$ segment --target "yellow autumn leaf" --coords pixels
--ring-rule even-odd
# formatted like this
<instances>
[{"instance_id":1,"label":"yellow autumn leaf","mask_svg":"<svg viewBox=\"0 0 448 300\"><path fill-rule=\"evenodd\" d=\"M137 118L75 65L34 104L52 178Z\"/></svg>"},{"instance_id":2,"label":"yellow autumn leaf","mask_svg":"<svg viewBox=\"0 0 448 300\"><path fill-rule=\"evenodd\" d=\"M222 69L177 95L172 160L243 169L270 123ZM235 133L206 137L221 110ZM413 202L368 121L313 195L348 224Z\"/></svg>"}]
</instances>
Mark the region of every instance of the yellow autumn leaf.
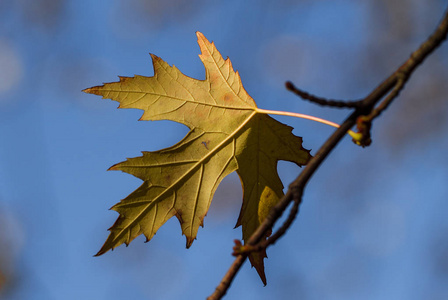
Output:
<instances>
[{"instance_id":1,"label":"yellow autumn leaf","mask_svg":"<svg viewBox=\"0 0 448 300\"><path fill-rule=\"evenodd\" d=\"M172 120L186 125L190 130L186 137L174 146L154 152L142 152L142 157L130 158L109 168L131 174L143 180L143 185L112 208L119 213L118 219L110 229L110 234L97 256L124 243L128 245L133 239L142 234L149 241L163 224L174 215L178 218L187 241L185 246L190 247L207 213L215 191L222 179L233 171L238 172L243 188L243 202L237 225L242 225L243 240L247 240L266 216L270 209L283 195L283 186L277 172L277 160L291 161L299 165L305 165L310 159L309 151L302 149L302 139L292 134L292 128L277 121L258 109L254 101L244 89L238 72L234 71L229 59L224 60L213 43L209 42L201 33L197 32L198 41L201 51L200 57L206 69L206 80L197 80L184 75L175 67L169 65L157 56L153 55L154 76L120 77L120 81L86 89L85 92L102 96L119 102L119 108L136 108L144 111L141 120ZM260 253L253 253L248 257L266 285L263 260L266 255L262 250Z\"/></svg>"}]
</instances>

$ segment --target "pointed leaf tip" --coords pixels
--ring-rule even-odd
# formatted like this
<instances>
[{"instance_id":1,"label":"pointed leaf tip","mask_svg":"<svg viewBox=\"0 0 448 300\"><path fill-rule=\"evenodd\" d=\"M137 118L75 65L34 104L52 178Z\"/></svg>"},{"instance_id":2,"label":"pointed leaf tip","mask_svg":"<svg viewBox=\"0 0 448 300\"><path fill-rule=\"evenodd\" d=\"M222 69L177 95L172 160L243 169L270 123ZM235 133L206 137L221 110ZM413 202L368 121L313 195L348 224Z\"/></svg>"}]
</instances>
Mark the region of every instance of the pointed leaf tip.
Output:
<instances>
[{"instance_id":1,"label":"pointed leaf tip","mask_svg":"<svg viewBox=\"0 0 448 300\"><path fill-rule=\"evenodd\" d=\"M84 89L83 91L82 89L82 92L90 94L97 94L98 86L94 86L94 87Z\"/></svg>"},{"instance_id":2,"label":"pointed leaf tip","mask_svg":"<svg viewBox=\"0 0 448 300\"><path fill-rule=\"evenodd\" d=\"M103 245L101 249L94 255L94 257L98 257L104 254L110 250L110 248L105 248L104 246L106 245Z\"/></svg>"},{"instance_id":3,"label":"pointed leaf tip","mask_svg":"<svg viewBox=\"0 0 448 300\"><path fill-rule=\"evenodd\" d=\"M198 38L204 39L205 37L204 36L200 31L196 31L196 34Z\"/></svg>"}]
</instances>

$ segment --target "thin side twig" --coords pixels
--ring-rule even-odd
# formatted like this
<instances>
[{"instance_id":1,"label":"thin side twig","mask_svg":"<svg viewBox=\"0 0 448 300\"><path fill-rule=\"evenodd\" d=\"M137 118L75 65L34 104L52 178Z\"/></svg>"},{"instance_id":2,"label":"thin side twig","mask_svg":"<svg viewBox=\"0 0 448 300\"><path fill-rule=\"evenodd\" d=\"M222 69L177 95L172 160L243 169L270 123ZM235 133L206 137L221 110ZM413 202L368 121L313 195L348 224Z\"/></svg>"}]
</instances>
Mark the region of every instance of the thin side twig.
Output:
<instances>
[{"instance_id":1,"label":"thin side twig","mask_svg":"<svg viewBox=\"0 0 448 300\"><path fill-rule=\"evenodd\" d=\"M351 101L343 100L328 99L321 97L316 96L309 93L298 88L297 88L292 82L288 81L284 84L287 89L303 99L322 106L327 106L339 108L356 108L360 107L360 100Z\"/></svg>"},{"instance_id":2,"label":"thin side twig","mask_svg":"<svg viewBox=\"0 0 448 300\"><path fill-rule=\"evenodd\" d=\"M407 80L407 78L403 75L399 77L397 82L393 89L381 103L374 109L372 111L367 117L368 121L371 122L376 118L384 111L388 108L395 98L397 98L404 86Z\"/></svg>"},{"instance_id":3,"label":"thin side twig","mask_svg":"<svg viewBox=\"0 0 448 300\"><path fill-rule=\"evenodd\" d=\"M448 11L447 9L441 22L434 32L411 56L406 62L385 80L381 83L368 95L362 100L360 105L342 124L326 141L295 180L291 183L287 192L271 210L266 218L248 240L247 245L256 245L274 225L294 198L293 195L298 190L303 191L309 180L325 159L346 134L347 131L352 128L360 115L369 115L379 101L389 94L396 93L395 97L391 96L387 98L386 107L395 99L401 89L409 79L414 70L446 39L448 32ZM238 255L213 293L206 299L211 300L217 300L222 298L226 293L237 273L247 258L247 254L243 253ZM401 88L396 88L398 81L403 78L405 78Z\"/></svg>"}]
</instances>

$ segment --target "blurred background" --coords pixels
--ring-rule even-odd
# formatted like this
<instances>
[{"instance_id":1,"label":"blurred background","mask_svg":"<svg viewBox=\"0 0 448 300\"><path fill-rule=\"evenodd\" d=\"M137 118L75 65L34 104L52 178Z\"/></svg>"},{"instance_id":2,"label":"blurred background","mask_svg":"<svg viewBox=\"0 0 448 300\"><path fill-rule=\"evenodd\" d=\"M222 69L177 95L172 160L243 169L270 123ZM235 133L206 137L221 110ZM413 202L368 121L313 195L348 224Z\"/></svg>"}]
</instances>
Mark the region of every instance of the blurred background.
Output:
<instances>
[{"instance_id":1,"label":"blurred background","mask_svg":"<svg viewBox=\"0 0 448 300\"><path fill-rule=\"evenodd\" d=\"M435 28L448 4L443 0L342 0L213 1L197 0L146 1L142 0L15 0L0 2L0 299L203 299L213 291L233 260L230 254L234 238L241 238L241 228L233 229L239 212L242 194L238 177L232 173L219 187L209 212L193 246L188 251L177 220L172 218L148 244L140 236L127 248L123 246L100 257L93 257L105 240L118 213L107 210L141 184L138 179L120 172L106 172L108 167L127 158L173 145L188 132L185 126L168 121L136 122L142 113L137 110L116 110L117 103L80 92L85 88L117 80L117 76L153 75L150 52L175 65L186 75L200 79L205 76L194 31L201 31L240 72L245 88L261 108L300 112L342 122L349 111L319 107L302 101L285 90L284 83L288 79L304 90L329 98L357 99L365 96L402 63ZM268 250L266 265L268 285L264 288L254 269L246 262L225 299L448 299L448 44L443 44L414 74L399 98L373 125L373 145L362 150L346 137L314 176L306 190L299 216L285 237ZM305 147L315 152L334 130L330 127L304 120L274 116L279 120L293 126L295 134L303 137ZM301 170L290 163L279 162L279 171L286 187Z\"/></svg>"}]
</instances>

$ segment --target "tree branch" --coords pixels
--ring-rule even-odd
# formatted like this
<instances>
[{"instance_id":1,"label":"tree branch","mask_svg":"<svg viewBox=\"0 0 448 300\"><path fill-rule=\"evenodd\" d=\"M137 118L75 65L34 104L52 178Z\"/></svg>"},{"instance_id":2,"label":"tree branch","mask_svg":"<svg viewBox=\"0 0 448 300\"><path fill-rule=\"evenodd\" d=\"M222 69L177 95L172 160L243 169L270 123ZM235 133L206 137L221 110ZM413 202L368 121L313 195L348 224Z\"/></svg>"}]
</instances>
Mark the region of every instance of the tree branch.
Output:
<instances>
[{"instance_id":1,"label":"tree branch","mask_svg":"<svg viewBox=\"0 0 448 300\"><path fill-rule=\"evenodd\" d=\"M372 114L372 120L388 107L397 96L416 68L446 39L448 32L448 11L447 9L441 22L434 32L417 50L413 52L408 60L404 63L392 74L374 89L371 93L361 100L355 110L327 140L318 151L295 180L291 183L287 192L273 208L265 219L249 239L246 244L250 246L256 246L281 216L291 202L296 201L299 205L301 200L296 199L301 196L301 193L309 180L322 163L350 129L356 124L357 120L360 116L366 117ZM218 286L212 295L206 299L213 300L221 299L226 293L231 283L247 257L247 253L243 253L238 255ZM281 236L293 222L288 220L286 226L275 240ZM373 107L385 97L386 97L376 110Z\"/></svg>"}]
</instances>

